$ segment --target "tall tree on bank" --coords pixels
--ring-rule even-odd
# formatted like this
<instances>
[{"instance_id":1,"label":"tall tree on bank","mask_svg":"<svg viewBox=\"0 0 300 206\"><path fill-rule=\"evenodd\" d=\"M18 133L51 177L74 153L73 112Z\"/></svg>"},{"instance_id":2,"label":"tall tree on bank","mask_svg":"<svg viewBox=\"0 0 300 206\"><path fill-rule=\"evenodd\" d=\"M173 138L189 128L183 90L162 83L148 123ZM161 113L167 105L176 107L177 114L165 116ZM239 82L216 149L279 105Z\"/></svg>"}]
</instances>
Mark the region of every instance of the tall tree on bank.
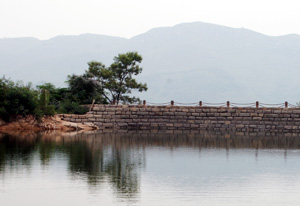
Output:
<instances>
[{"instance_id":1,"label":"tall tree on bank","mask_svg":"<svg viewBox=\"0 0 300 206\"><path fill-rule=\"evenodd\" d=\"M143 69L138 65L142 62L142 57L136 52L128 52L124 54L120 54L114 58L114 62L109 67L105 67L105 65L100 62L93 61L88 63L89 67L83 76L85 78L92 79L99 86L103 96L110 104L129 103L135 103L140 102L140 99L134 96L130 96L133 90L139 91L140 92L147 91L147 85L142 83L138 83L133 77L141 73Z\"/></svg>"}]
</instances>

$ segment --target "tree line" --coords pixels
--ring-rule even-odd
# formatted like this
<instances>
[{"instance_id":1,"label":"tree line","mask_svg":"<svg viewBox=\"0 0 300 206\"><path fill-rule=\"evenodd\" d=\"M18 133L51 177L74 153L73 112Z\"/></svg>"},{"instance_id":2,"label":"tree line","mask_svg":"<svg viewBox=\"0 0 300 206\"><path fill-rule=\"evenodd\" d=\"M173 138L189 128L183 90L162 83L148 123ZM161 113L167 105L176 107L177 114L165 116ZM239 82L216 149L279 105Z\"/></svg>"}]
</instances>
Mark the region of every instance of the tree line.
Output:
<instances>
[{"instance_id":1,"label":"tree line","mask_svg":"<svg viewBox=\"0 0 300 206\"><path fill-rule=\"evenodd\" d=\"M130 94L134 91L142 92L148 89L146 83L139 83L134 77L142 72L142 68L138 65L142 62L142 57L136 52L127 52L114 57L113 62L109 67L100 62L94 61L88 62L88 69L81 75L72 74L67 77L67 88L56 88L52 83L47 83L33 87L30 83L26 85L21 82L14 82L4 77L0 78L0 118L5 121L9 121L13 118L19 115L25 116L28 115L33 115L38 118L47 115L53 115L56 113L68 113L81 114L86 113L88 109L81 105L91 104L93 100L101 104L127 104L138 103L142 100Z\"/></svg>"}]
</instances>

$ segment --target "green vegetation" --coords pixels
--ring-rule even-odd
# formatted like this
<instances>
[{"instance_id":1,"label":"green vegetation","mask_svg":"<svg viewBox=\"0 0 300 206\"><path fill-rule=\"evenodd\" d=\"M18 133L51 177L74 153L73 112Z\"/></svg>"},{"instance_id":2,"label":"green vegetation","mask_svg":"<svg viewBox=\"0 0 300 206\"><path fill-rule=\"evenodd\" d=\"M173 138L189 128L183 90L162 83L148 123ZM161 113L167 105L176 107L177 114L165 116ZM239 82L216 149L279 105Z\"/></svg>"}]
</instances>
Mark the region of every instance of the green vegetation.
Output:
<instances>
[{"instance_id":1,"label":"green vegetation","mask_svg":"<svg viewBox=\"0 0 300 206\"><path fill-rule=\"evenodd\" d=\"M80 105L83 101L75 102L79 99L73 98L70 88L55 88L55 86L50 83L38 86L34 89L31 84L25 85L21 82L16 83L4 77L0 79L0 118L5 121L10 121L14 119L19 116L34 115L37 119L45 115L51 116L57 113L67 113L82 114L87 112L89 110L87 108Z\"/></svg>"},{"instance_id":2,"label":"green vegetation","mask_svg":"<svg viewBox=\"0 0 300 206\"><path fill-rule=\"evenodd\" d=\"M89 67L87 71L83 75L79 76L69 76L69 85L70 87L75 80L79 81L86 82L86 85L94 89L89 89L90 93L89 97L94 96L94 98L101 98L98 100L104 103L119 104L121 101L123 104L130 103L135 103L140 102L140 99L130 95L134 89L140 92L147 91L147 85L142 83L138 83L132 76L137 75L142 72L142 68L137 64L142 62L142 57L136 52L129 52L124 54L120 54L114 58L114 62L108 67L100 62L93 61L88 63ZM79 90L84 91L81 88L77 89L76 87L77 92ZM87 93L83 93L82 96L87 95Z\"/></svg>"},{"instance_id":3,"label":"green vegetation","mask_svg":"<svg viewBox=\"0 0 300 206\"><path fill-rule=\"evenodd\" d=\"M117 141L118 146L112 144L113 148L111 152L107 152L106 143L97 141L92 144L88 143L89 138L77 138L70 141L56 141L53 136L48 139L43 137L41 134L37 134L31 138L21 138L20 134L16 136L5 134L0 139L0 173L9 167L11 168L11 161L18 163L13 166L17 167L23 165L32 166L33 162L33 156L39 154L40 159L42 166L47 166L58 155L63 155L68 165L68 169L71 174L76 175L84 176L90 186L94 186L101 185L103 179L107 180L116 190L118 192L123 195L135 195L139 189L139 181L137 173L142 164L143 158L133 158L131 149Z\"/></svg>"},{"instance_id":4,"label":"green vegetation","mask_svg":"<svg viewBox=\"0 0 300 206\"><path fill-rule=\"evenodd\" d=\"M93 100L102 104L136 103L141 102L139 98L130 95L134 89L140 92L147 91L147 84L139 83L132 77L141 73L142 69L138 64L142 62L142 57L136 52L129 52L124 54L120 54L114 58L114 62L108 67L100 62L93 61L88 63L89 67L83 75L69 75L67 80L68 88L56 88L52 83L47 83L33 88L31 84L24 85L22 82L14 82L4 77L0 79L0 119L6 121L10 121L19 116L33 115L37 118L47 115L53 115L56 113L65 113L82 114L87 112L88 108L80 105L91 104Z\"/></svg>"},{"instance_id":5,"label":"green vegetation","mask_svg":"<svg viewBox=\"0 0 300 206\"><path fill-rule=\"evenodd\" d=\"M32 88L31 84L25 85L21 82L15 83L3 77L0 80L0 117L5 121L9 121L11 117L19 115L25 116L31 114L38 116L43 114L39 109L39 102L38 95L37 91Z\"/></svg>"}]
</instances>

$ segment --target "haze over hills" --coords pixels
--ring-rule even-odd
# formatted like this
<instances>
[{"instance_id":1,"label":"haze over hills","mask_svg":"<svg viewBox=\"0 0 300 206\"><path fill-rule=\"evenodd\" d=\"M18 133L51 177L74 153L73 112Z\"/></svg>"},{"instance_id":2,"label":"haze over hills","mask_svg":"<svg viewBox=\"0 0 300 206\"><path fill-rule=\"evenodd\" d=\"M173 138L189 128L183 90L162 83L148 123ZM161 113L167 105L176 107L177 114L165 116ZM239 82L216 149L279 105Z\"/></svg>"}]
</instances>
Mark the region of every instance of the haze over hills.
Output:
<instances>
[{"instance_id":1,"label":"haze over hills","mask_svg":"<svg viewBox=\"0 0 300 206\"><path fill-rule=\"evenodd\" d=\"M144 71L137 79L147 83L149 88L148 92L138 95L150 102L166 102L173 100L180 102L196 102L200 100L208 102L224 102L228 100L235 102L253 102L257 100L268 103L280 103L286 101L293 103L300 101L300 82L297 78L300 74L300 36L295 34L274 37L265 35L249 30L241 28L232 28L199 22L179 24L173 27L156 28L130 39L92 34L84 34L77 36L60 36L47 40L40 40L33 38L26 38L0 39L0 75L38 84L46 82L51 82L58 86L63 86L68 74L82 74L87 67L87 61L96 60L109 65L116 54L131 51L138 51L143 57L142 67Z\"/></svg>"}]
</instances>

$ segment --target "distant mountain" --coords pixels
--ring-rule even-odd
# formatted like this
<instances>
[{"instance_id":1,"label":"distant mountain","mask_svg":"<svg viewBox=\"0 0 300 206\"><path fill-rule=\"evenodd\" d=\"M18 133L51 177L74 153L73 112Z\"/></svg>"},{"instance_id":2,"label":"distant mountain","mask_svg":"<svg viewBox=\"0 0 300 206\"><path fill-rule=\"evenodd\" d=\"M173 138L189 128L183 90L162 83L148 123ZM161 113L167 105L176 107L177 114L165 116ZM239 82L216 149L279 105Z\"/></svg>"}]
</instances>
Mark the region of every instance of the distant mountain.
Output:
<instances>
[{"instance_id":1,"label":"distant mountain","mask_svg":"<svg viewBox=\"0 0 300 206\"><path fill-rule=\"evenodd\" d=\"M274 37L265 35L249 30L241 28L232 28L199 22L179 24L173 27L156 28L130 39L100 35L86 34L75 36L60 36L47 40L42 41L34 38L24 38L0 39L0 75L38 84L50 81L58 86L64 86L67 75L74 73L82 74L87 67L87 61L96 60L109 65L116 54L131 51L138 51L143 57L142 66L144 70L138 80L148 83L149 91L139 95L150 102L166 102L172 100L179 102L196 102L200 100L210 102L224 102L228 100L238 102L253 102L257 100L264 102L275 103L287 101L294 103L300 101L300 82L298 78L300 74L300 36L295 34Z\"/></svg>"}]
</instances>

